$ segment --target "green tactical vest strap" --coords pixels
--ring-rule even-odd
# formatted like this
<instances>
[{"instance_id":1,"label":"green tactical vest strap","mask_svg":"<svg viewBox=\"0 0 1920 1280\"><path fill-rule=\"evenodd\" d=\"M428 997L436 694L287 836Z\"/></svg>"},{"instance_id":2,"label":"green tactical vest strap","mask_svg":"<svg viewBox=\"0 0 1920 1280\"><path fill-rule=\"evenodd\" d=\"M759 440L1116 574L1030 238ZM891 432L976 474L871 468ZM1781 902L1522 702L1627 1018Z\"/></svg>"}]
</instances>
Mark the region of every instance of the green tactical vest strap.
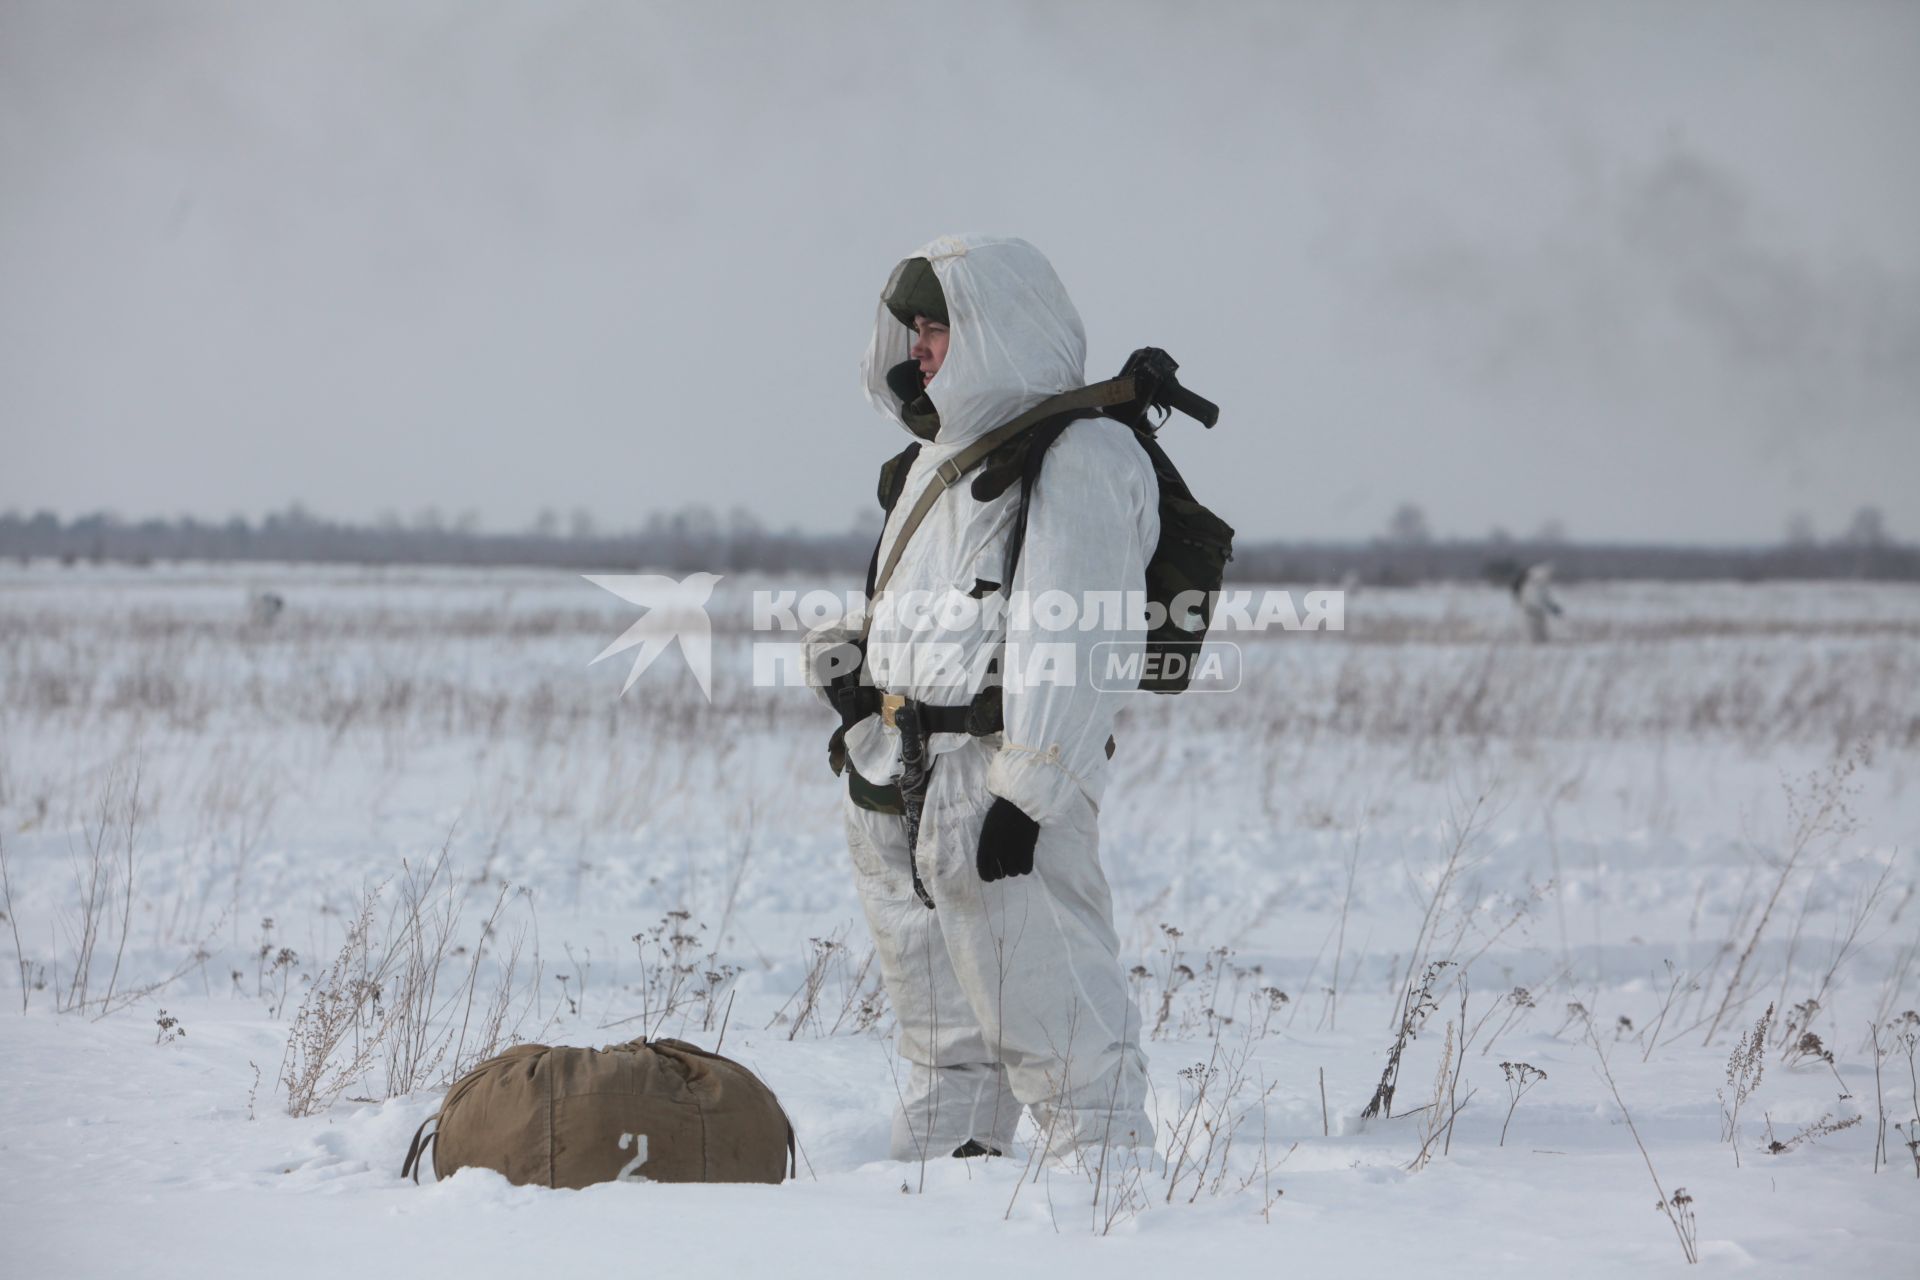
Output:
<instances>
[{"instance_id":1,"label":"green tactical vest strap","mask_svg":"<svg viewBox=\"0 0 1920 1280\"><path fill-rule=\"evenodd\" d=\"M910 467L918 455L921 445L915 442L882 465L879 476L876 496L883 511L890 515L902 492ZM865 580L867 597L871 598L874 593L874 583L878 570L880 540L884 538L884 526L871 556Z\"/></svg>"},{"instance_id":2,"label":"green tactical vest strap","mask_svg":"<svg viewBox=\"0 0 1920 1280\"><path fill-rule=\"evenodd\" d=\"M1124 376L1050 397L1004 425L980 437L940 465L932 482L924 489L908 513L885 560L878 565L869 590L870 600L884 590L910 539L942 494L997 448L1032 427L1065 413L1126 403L1136 397L1134 378ZM873 620L870 608L861 631L861 643L865 642Z\"/></svg>"},{"instance_id":3,"label":"green tactical vest strap","mask_svg":"<svg viewBox=\"0 0 1920 1280\"><path fill-rule=\"evenodd\" d=\"M919 453L921 445L917 442L907 446L903 451L882 464L879 475L876 496L883 511L890 513L903 490L909 469Z\"/></svg>"}]
</instances>

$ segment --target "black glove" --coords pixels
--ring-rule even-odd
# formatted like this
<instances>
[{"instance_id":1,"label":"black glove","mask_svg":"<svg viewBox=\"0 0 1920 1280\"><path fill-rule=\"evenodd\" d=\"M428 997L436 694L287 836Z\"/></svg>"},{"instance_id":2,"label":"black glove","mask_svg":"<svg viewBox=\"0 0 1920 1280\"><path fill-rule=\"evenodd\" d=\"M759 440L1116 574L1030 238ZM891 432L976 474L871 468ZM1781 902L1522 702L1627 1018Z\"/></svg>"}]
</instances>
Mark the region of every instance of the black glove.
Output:
<instances>
[{"instance_id":1,"label":"black glove","mask_svg":"<svg viewBox=\"0 0 1920 1280\"><path fill-rule=\"evenodd\" d=\"M991 882L1006 877L1025 875L1033 872L1035 847L1040 825L1017 806L1004 798L996 797L984 818L977 855L977 868L982 881Z\"/></svg>"}]
</instances>

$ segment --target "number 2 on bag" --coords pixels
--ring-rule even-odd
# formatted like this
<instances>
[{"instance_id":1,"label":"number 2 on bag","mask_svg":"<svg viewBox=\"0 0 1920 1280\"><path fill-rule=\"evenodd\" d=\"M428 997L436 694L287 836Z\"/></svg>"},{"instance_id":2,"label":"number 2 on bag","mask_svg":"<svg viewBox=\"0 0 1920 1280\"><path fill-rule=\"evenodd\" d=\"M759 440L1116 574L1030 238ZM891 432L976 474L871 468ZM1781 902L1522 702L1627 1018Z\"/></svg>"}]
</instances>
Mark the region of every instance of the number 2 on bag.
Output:
<instances>
[{"instance_id":1,"label":"number 2 on bag","mask_svg":"<svg viewBox=\"0 0 1920 1280\"><path fill-rule=\"evenodd\" d=\"M635 1151L633 1158L623 1165L617 1176L617 1180L626 1180L631 1176L634 1181L649 1181L646 1177L638 1172L648 1159L648 1137L644 1134L622 1133L617 1148L623 1151L632 1146Z\"/></svg>"}]
</instances>

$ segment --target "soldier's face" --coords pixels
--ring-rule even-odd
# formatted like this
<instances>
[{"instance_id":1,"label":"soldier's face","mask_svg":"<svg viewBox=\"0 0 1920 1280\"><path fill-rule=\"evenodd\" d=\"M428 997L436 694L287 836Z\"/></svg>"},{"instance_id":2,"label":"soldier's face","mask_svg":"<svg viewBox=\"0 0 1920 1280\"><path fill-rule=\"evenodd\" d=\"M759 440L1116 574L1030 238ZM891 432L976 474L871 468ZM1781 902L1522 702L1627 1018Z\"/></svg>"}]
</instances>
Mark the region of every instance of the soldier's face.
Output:
<instances>
[{"instance_id":1,"label":"soldier's face","mask_svg":"<svg viewBox=\"0 0 1920 1280\"><path fill-rule=\"evenodd\" d=\"M939 372L947 353L950 335L948 326L921 316L916 316L914 324L915 337L909 356L916 361L920 369L924 386Z\"/></svg>"}]
</instances>

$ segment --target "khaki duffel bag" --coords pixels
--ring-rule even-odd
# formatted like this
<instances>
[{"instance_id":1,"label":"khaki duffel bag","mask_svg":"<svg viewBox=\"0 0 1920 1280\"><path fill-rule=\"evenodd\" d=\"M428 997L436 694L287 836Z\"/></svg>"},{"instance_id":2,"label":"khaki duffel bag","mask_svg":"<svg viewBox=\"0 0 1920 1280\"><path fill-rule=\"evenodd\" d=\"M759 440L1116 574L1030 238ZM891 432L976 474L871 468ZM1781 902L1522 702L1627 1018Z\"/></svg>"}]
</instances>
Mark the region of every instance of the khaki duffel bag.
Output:
<instances>
[{"instance_id":1,"label":"khaki duffel bag","mask_svg":"<svg viewBox=\"0 0 1920 1280\"><path fill-rule=\"evenodd\" d=\"M600 1049L520 1045L481 1064L451 1086L438 1113L416 1131L401 1173L415 1179L430 1147L436 1177L445 1178L464 1166L494 1169L513 1183L572 1189L614 1180L674 1182L782 1182L792 1166L795 1141L790 1123L772 1091L740 1063L681 1041L644 1039Z\"/></svg>"}]
</instances>

